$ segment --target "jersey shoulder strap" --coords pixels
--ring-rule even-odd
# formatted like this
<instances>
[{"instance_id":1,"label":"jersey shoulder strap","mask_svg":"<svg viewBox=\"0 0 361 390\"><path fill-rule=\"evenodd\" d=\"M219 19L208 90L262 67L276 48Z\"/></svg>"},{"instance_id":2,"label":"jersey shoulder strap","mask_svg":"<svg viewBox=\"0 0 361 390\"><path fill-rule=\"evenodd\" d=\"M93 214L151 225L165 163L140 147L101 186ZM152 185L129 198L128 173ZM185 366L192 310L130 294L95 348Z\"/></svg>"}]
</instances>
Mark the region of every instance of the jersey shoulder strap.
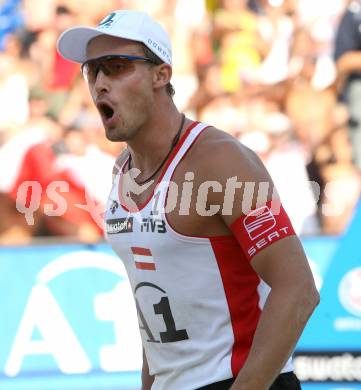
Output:
<instances>
[{"instance_id":1,"label":"jersey shoulder strap","mask_svg":"<svg viewBox=\"0 0 361 390\"><path fill-rule=\"evenodd\" d=\"M165 172L163 178L162 176L162 181L169 182L177 166L189 149L193 144L197 138L205 128L209 127L208 125L200 122L194 122L188 129L186 133L183 138L182 142L177 149L175 154Z\"/></svg>"}]
</instances>

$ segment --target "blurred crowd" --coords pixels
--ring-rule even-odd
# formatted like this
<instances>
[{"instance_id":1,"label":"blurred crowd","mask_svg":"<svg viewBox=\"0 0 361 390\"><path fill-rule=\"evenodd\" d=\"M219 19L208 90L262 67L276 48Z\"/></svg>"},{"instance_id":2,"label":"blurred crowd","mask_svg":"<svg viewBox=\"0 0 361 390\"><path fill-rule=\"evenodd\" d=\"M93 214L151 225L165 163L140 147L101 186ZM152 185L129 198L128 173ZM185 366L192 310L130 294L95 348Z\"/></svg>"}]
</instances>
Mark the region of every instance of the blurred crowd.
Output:
<instances>
[{"instance_id":1,"label":"blurred crowd","mask_svg":"<svg viewBox=\"0 0 361 390\"><path fill-rule=\"evenodd\" d=\"M136 9L146 11L162 23L170 34L173 43L175 103L191 118L209 123L232 134L261 157L273 178L298 234L338 234L344 230L351 218L361 193L361 131L358 126L358 98L361 103L361 60L357 56L361 50L361 1L356 0L105 0L0 0L0 85L0 244L25 243L38 236L67 236L91 243L102 236L99 215L111 185L111 174L114 160L125 145L108 142L77 64L66 61L56 51L55 44L60 32L76 24L95 25L113 9Z\"/></svg>"}]
</instances>

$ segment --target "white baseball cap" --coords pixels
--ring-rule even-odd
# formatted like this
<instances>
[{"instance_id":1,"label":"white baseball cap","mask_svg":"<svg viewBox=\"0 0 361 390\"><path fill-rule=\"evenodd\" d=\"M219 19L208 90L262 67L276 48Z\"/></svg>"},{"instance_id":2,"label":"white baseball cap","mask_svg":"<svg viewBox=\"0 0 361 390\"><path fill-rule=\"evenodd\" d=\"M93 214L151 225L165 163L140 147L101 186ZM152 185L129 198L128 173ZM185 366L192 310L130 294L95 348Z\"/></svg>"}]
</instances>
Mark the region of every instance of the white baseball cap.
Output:
<instances>
[{"instance_id":1,"label":"white baseball cap","mask_svg":"<svg viewBox=\"0 0 361 390\"><path fill-rule=\"evenodd\" d=\"M86 53L87 46L90 40L100 35L107 35L141 42L144 44L165 63L172 65L172 56L171 43L168 35L164 28L157 22L144 12L131 10L118 10L111 13L102 20L97 27L79 26L65 30L60 36L57 43L57 49L62 56L67 59L75 62L82 63L87 60Z\"/></svg>"}]
</instances>

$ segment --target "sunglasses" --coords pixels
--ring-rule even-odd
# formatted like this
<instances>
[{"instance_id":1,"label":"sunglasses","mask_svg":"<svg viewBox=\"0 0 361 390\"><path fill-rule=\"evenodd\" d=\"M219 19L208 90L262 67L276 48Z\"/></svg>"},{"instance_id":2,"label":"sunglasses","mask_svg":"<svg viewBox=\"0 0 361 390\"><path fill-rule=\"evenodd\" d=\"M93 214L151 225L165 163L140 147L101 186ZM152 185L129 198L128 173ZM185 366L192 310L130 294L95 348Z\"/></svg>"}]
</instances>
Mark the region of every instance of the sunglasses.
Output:
<instances>
[{"instance_id":1,"label":"sunglasses","mask_svg":"<svg viewBox=\"0 0 361 390\"><path fill-rule=\"evenodd\" d=\"M89 83L95 83L98 74L100 70L107 76L111 77L115 77L123 75L129 73L133 72L135 68L135 61L143 61L155 64L152 60L146 57L139 56L125 55L107 55L92 59L88 60L81 65L81 71L85 79Z\"/></svg>"}]
</instances>

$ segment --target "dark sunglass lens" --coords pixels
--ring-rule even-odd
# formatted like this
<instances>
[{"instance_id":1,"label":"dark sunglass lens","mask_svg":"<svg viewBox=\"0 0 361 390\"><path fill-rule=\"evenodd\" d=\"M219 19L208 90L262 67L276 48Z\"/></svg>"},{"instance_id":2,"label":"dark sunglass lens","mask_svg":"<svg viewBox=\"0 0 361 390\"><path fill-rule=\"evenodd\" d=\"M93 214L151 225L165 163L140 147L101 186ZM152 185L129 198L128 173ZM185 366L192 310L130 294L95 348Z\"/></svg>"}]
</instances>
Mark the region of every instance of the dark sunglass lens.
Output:
<instances>
[{"instance_id":1,"label":"dark sunglass lens","mask_svg":"<svg viewBox=\"0 0 361 390\"><path fill-rule=\"evenodd\" d=\"M133 70L134 68L134 61L132 61L126 58L111 58L106 61L106 63L104 63L104 67L106 67L110 74L111 75L116 76L120 74L129 72Z\"/></svg>"},{"instance_id":2,"label":"dark sunglass lens","mask_svg":"<svg viewBox=\"0 0 361 390\"><path fill-rule=\"evenodd\" d=\"M98 59L90 60L84 63L81 68L83 74L86 80L90 83L95 83L95 82L100 69L103 73L108 76L115 77L124 74L133 72L135 68L135 60L138 59L147 60L144 58L140 58L112 57L103 57Z\"/></svg>"},{"instance_id":3,"label":"dark sunglass lens","mask_svg":"<svg viewBox=\"0 0 361 390\"><path fill-rule=\"evenodd\" d=\"M97 72L98 66L96 62L94 61L88 61L82 65L81 70L84 77L88 82L92 83L96 80L95 79Z\"/></svg>"}]
</instances>

